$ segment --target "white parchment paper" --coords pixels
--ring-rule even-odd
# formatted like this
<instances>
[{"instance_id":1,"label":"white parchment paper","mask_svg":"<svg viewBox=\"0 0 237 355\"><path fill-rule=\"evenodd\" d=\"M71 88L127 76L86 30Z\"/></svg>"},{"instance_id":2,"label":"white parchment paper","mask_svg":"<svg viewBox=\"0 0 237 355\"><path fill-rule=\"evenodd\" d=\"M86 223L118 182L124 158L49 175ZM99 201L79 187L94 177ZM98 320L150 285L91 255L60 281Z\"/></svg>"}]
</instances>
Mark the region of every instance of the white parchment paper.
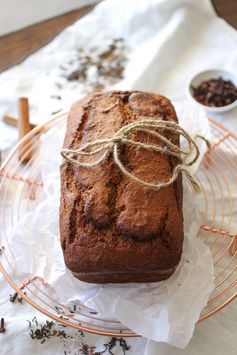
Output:
<instances>
[{"instance_id":1,"label":"white parchment paper","mask_svg":"<svg viewBox=\"0 0 237 355\"><path fill-rule=\"evenodd\" d=\"M15 267L25 275L36 275L43 278L55 291L60 300L67 303L80 301L100 312L106 317L113 317L136 332L150 339L169 343L178 347L185 347L192 336L195 324L214 286L212 258L208 247L195 237L201 221L202 216L198 204L198 199L194 197L186 181L184 181L184 213L185 235L182 260L174 275L168 280L156 283L116 285L111 284L105 285L89 284L78 280L66 269L60 244L59 227L59 217L60 181L59 168L61 161L60 151L62 146L65 129L54 127L42 136L40 155L42 176L44 183L45 199L33 210L23 217L13 231L11 236L16 256ZM176 103L175 106L179 116L180 123L194 138L197 133L209 137L209 127L205 113L200 109L194 108L188 103ZM198 141L202 157L205 151L205 146L202 141ZM195 165L193 172L198 168L199 161Z\"/></svg>"}]
</instances>

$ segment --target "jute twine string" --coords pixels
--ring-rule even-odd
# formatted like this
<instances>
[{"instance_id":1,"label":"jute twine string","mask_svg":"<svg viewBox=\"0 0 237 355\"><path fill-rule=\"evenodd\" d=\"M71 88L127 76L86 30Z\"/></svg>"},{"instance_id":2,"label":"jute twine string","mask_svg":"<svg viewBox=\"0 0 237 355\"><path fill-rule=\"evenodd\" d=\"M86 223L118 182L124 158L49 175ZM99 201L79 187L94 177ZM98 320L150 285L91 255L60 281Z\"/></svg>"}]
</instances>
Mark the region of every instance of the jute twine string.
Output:
<instances>
[{"instance_id":1,"label":"jute twine string","mask_svg":"<svg viewBox=\"0 0 237 355\"><path fill-rule=\"evenodd\" d=\"M181 171L186 175L196 193L200 192L200 187L189 171L188 167L192 166L198 159L200 155L200 152L197 144L185 130L176 123L162 120L147 119L145 120L139 120L128 124L119 129L111 138L99 139L90 142L77 149L62 149L61 154L65 161L83 168L91 169L99 165L107 159L108 155L112 153L113 159L116 164L124 175L142 186L157 190L168 186L174 183ZM174 168L171 178L166 181L154 182L149 182L137 177L128 171L122 162L119 157L119 146L126 145L136 146L140 148L153 151L158 154L162 154L175 157L181 162ZM184 137L188 144L188 150L184 151L161 134L156 131L157 128L166 130L180 135ZM164 145L162 146L136 141L129 139L129 135L135 131L139 131L158 138ZM98 159L93 162L82 162L77 158L84 157L93 157L103 152L103 153ZM197 136L197 137L202 139L209 145L208 141L203 136ZM194 157L189 162L188 159L194 151Z\"/></svg>"}]
</instances>

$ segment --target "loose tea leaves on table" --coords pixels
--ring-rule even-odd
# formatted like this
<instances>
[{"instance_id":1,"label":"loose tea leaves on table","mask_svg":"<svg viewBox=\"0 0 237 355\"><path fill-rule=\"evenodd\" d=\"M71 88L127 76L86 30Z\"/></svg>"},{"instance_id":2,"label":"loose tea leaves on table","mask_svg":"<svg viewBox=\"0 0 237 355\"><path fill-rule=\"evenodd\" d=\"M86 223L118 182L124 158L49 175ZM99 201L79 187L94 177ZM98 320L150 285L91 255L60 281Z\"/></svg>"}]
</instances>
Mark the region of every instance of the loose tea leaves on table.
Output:
<instances>
[{"instance_id":1,"label":"loose tea leaves on table","mask_svg":"<svg viewBox=\"0 0 237 355\"><path fill-rule=\"evenodd\" d=\"M217 79L212 79L201 82L197 87L192 86L193 94L194 98L199 102L204 105L212 107L220 107L228 105L237 100L237 87L229 80L225 80L220 77Z\"/></svg>"}]
</instances>

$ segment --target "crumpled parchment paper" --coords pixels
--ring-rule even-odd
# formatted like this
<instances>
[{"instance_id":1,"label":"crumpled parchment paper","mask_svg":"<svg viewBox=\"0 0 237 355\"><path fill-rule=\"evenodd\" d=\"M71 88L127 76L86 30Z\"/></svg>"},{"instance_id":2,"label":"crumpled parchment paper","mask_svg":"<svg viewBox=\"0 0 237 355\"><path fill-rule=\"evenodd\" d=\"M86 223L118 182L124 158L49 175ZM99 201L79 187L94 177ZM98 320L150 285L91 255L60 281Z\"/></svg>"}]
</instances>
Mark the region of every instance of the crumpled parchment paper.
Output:
<instances>
[{"instance_id":1,"label":"crumpled parchment paper","mask_svg":"<svg viewBox=\"0 0 237 355\"><path fill-rule=\"evenodd\" d=\"M201 207L199 205L199 198L194 196L186 180L184 180L184 219L185 235L182 259L176 271L170 279L156 283L115 285L111 284L105 285L90 284L77 280L65 266L60 244L59 223L60 179L59 168L61 161L60 153L66 128L53 127L41 137L40 160L42 177L44 184L45 199L38 206L22 217L12 232L10 242L14 243L15 261L15 267L25 275L36 275L43 278L55 291L61 301L67 303L79 301L101 313L105 317L115 318L128 327L143 336L156 341L166 342L182 349L188 344L201 311L206 304L209 296L214 286L214 276L212 258L209 247L195 237L202 219ZM190 133L193 138L198 134L206 137L210 136L208 121L204 112L188 103L176 102L175 107L179 117L180 125ZM197 140L202 158L206 148L204 142ZM193 174L198 168L201 157L192 169Z\"/></svg>"}]
</instances>

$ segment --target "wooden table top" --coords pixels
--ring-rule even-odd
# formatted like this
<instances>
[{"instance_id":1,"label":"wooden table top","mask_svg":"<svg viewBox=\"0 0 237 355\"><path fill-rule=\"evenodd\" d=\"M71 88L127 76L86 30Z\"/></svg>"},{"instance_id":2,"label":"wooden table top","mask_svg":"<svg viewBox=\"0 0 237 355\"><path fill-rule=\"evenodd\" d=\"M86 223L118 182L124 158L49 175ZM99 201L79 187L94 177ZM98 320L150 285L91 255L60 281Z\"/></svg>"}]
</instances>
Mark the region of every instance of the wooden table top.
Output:
<instances>
[{"instance_id":1,"label":"wooden table top","mask_svg":"<svg viewBox=\"0 0 237 355\"><path fill-rule=\"evenodd\" d=\"M78 10L73 11L28 27L13 33L4 36L0 36L0 46L1 50L0 61L0 71L1 71L21 62L26 57L30 54L49 42L53 38L63 29L73 23L94 7L90 5ZM233 26L237 29L237 0L212 0L217 13Z\"/></svg>"}]
</instances>

